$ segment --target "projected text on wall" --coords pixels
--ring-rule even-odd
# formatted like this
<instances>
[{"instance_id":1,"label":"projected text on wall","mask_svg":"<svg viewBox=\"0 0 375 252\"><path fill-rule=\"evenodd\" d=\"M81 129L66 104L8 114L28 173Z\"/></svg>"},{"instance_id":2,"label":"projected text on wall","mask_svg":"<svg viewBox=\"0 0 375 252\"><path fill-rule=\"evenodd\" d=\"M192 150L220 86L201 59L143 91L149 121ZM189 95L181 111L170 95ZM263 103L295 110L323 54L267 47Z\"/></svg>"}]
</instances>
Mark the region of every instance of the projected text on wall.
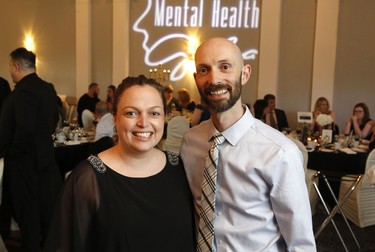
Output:
<instances>
[{"instance_id":1,"label":"projected text on wall","mask_svg":"<svg viewBox=\"0 0 375 252\"><path fill-rule=\"evenodd\" d=\"M163 0L148 0L143 12L136 19L133 25L134 31L143 35L142 47L145 53L144 60L145 64L151 67L177 60L177 62L171 70L170 79L174 81L181 79L188 73L187 65L191 65L192 57L191 48L181 46L181 50L173 51L159 58L155 56L157 50L165 44L174 41L180 43L184 41L187 45L192 40L200 40L196 37L203 30L209 29L213 31L217 30L218 34L225 34L228 39L235 43L243 40L242 47L244 60L251 60L255 59L258 53L257 45L245 45L249 47L245 48L243 46L249 37L243 35L251 36L251 32L257 33L259 28L259 22L260 8L257 0L246 0L230 1L212 0L214 1L196 0L173 1ZM164 29L163 35L156 39L150 40L150 32L156 29ZM147 19L150 25L145 25Z\"/></svg>"}]
</instances>

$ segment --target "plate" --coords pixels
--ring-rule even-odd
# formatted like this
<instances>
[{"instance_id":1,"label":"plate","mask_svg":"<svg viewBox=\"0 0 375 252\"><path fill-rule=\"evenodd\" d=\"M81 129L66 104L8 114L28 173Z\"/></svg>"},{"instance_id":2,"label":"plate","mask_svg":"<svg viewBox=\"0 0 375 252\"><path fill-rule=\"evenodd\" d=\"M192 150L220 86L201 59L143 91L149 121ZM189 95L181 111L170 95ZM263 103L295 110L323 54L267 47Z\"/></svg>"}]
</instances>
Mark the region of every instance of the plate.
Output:
<instances>
[{"instance_id":1,"label":"plate","mask_svg":"<svg viewBox=\"0 0 375 252\"><path fill-rule=\"evenodd\" d=\"M81 143L78 141L65 141L64 144L67 145L77 145Z\"/></svg>"},{"instance_id":2,"label":"plate","mask_svg":"<svg viewBox=\"0 0 375 252\"><path fill-rule=\"evenodd\" d=\"M352 148L353 151L361 153L366 153L367 151L367 150L359 148L353 147L355 148Z\"/></svg>"}]
</instances>

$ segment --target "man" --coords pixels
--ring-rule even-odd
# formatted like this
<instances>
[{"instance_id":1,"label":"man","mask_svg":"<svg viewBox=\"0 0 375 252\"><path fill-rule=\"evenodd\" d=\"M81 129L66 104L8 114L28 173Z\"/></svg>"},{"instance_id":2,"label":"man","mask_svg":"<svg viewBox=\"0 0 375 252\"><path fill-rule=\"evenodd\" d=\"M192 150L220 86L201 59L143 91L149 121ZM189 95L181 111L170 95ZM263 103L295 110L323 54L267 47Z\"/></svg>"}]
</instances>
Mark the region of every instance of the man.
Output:
<instances>
[{"instance_id":1,"label":"man","mask_svg":"<svg viewBox=\"0 0 375 252\"><path fill-rule=\"evenodd\" d=\"M269 111L270 112L265 115L265 122L272 127L273 127L281 131L285 128L289 128L289 127L286 115L284 111L280 109L275 109L276 103L276 97L272 94L268 94L264 96L264 101L265 99L268 103Z\"/></svg>"},{"instance_id":2,"label":"man","mask_svg":"<svg viewBox=\"0 0 375 252\"><path fill-rule=\"evenodd\" d=\"M279 132L254 118L247 107L241 103L241 90L250 78L251 67L243 62L241 51L235 44L224 38L212 38L200 45L195 54L196 71L194 78L202 99L211 111L211 118L192 128L184 135L181 154L194 200L197 213L197 251L316 251L312 227L312 220L302 161L302 156L296 145ZM206 157L212 144L211 137L219 133L225 138L219 146L219 159L216 170L217 174L216 184L208 181ZM210 196L206 186L208 182L216 193L214 207L213 238L211 242L212 233L207 235L206 230L212 228L205 218L209 206L206 202Z\"/></svg>"},{"instance_id":3,"label":"man","mask_svg":"<svg viewBox=\"0 0 375 252\"><path fill-rule=\"evenodd\" d=\"M101 101L96 104L96 108L95 110L97 118L96 118L98 122L96 126L95 134L95 138L94 141L98 141L100 139L104 137L108 137L112 138L115 134L115 130L114 119L110 109L109 108L108 103L105 101Z\"/></svg>"},{"instance_id":4,"label":"man","mask_svg":"<svg viewBox=\"0 0 375 252\"><path fill-rule=\"evenodd\" d=\"M9 64L12 80L16 84L12 93L4 100L0 121L0 153L4 153L4 180L2 210L10 205L12 210L11 214L18 224L21 232L21 251L40 251L40 247L46 235L52 213L61 183L58 167L55 160L52 137L58 118L56 95L53 85L39 78L36 72L36 57L34 53L24 48L19 48L10 53L11 59Z\"/></svg>"},{"instance_id":5,"label":"man","mask_svg":"<svg viewBox=\"0 0 375 252\"><path fill-rule=\"evenodd\" d=\"M166 99L167 105L166 110L168 115L174 111L181 111L181 106L178 100L178 99L173 96L173 90L174 90L171 84L168 85L164 87L164 92Z\"/></svg>"},{"instance_id":6,"label":"man","mask_svg":"<svg viewBox=\"0 0 375 252\"><path fill-rule=\"evenodd\" d=\"M82 112L86 109L87 109L93 113L95 113L95 108L96 104L101 100L98 98L100 90L99 85L96 83L91 83L88 87L88 92L83 95L80 98L77 105L77 110L78 122L80 127L83 127L82 116Z\"/></svg>"}]
</instances>

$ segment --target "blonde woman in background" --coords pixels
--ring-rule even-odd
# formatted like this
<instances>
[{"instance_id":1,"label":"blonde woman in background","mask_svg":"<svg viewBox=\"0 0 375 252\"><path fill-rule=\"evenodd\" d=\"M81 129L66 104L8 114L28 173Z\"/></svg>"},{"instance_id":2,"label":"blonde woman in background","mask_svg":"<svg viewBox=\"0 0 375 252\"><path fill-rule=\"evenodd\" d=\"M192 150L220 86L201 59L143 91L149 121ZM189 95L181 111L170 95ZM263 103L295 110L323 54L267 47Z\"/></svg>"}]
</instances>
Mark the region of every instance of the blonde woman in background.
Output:
<instances>
[{"instance_id":1,"label":"blonde woman in background","mask_svg":"<svg viewBox=\"0 0 375 252\"><path fill-rule=\"evenodd\" d=\"M316 119L318 115L323 114L328 115L332 118L333 122L333 126L334 125L336 120L335 113L330 109L330 105L328 100L324 97L319 97L316 101L314 108L313 114L313 118L312 129L311 127L312 132L319 131L319 126L316 122ZM333 129L331 125L329 128Z\"/></svg>"}]
</instances>

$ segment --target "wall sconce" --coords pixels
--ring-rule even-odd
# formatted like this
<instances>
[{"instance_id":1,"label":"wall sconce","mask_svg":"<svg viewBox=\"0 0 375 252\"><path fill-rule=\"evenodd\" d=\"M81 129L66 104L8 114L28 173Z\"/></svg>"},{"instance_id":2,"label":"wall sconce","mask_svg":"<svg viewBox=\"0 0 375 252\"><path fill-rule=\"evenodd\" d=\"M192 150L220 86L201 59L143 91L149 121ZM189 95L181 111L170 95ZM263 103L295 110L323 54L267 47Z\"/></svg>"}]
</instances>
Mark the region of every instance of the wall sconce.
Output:
<instances>
[{"instance_id":1,"label":"wall sconce","mask_svg":"<svg viewBox=\"0 0 375 252\"><path fill-rule=\"evenodd\" d=\"M153 78L154 79L158 82L162 84L164 82L169 81L170 71L169 69L163 69L162 64L160 64L159 63L158 68L152 69L149 70L149 78Z\"/></svg>"},{"instance_id":2,"label":"wall sconce","mask_svg":"<svg viewBox=\"0 0 375 252\"><path fill-rule=\"evenodd\" d=\"M188 41L187 48L188 55L190 60L194 60L194 55L199 44L199 40L198 39L194 37L190 37Z\"/></svg>"},{"instance_id":3,"label":"wall sconce","mask_svg":"<svg viewBox=\"0 0 375 252\"><path fill-rule=\"evenodd\" d=\"M35 45L34 36L30 33L26 34L25 33L25 38L23 42L23 45L27 50L32 51L35 53Z\"/></svg>"}]
</instances>

